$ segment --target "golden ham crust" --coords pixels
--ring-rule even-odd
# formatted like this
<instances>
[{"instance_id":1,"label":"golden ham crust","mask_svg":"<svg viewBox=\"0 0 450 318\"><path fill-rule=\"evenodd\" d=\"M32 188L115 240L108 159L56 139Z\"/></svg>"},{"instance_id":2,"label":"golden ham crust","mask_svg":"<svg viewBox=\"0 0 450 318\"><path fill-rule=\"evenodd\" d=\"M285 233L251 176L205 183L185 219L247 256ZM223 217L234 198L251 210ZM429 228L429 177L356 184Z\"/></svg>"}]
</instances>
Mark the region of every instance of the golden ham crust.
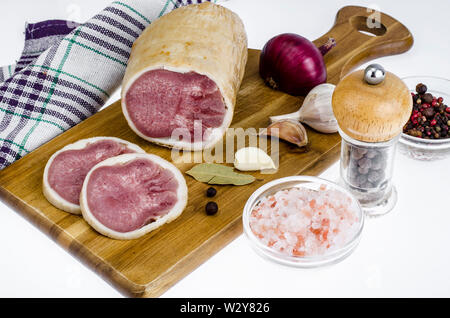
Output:
<instances>
[{"instance_id":1,"label":"golden ham crust","mask_svg":"<svg viewBox=\"0 0 450 318\"><path fill-rule=\"evenodd\" d=\"M247 60L247 38L242 21L235 13L221 6L207 2L201 4L185 6L177 9L151 23L143 32L133 45L122 85L122 103L124 103L127 90L135 79L148 70L164 68L171 71L184 72L194 71L207 76L216 83L222 94L227 108L227 114L222 125L226 128L230 126L233 114L237 94L244 75L245 67Z\"/></svg>"}]
</instances>

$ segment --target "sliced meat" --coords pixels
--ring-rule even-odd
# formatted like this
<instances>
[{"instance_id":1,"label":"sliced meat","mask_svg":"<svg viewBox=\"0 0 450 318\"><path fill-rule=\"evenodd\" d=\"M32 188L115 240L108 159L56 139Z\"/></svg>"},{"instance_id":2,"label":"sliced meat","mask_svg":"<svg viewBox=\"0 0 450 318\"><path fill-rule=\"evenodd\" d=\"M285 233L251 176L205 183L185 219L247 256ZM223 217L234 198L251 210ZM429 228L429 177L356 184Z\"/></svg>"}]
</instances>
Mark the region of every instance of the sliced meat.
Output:
<instances>
[{"instance_id":1,"label":"sliced meat","mask_svg":"<svg viewBox=\"0 0 450 318\"><path fill-rule=\"evenodd\" d=\"M133 44L122 85L122 110L131 129L142 138L167 147L189 150L200 150L214 147L222 138L232 121L237 94L243 78L248 55L247 48L247 38L243 23L235 13L221 6L208 2L181 7L163 16L150 24Z\"/></svg>"},{"instance_id":2,"label":"sliced meat","mask_svg":"<svg viewBox=\"0 0 450 318\"><path fill-rule=\"evenodd\" d=\"M172 220L180 215L187 202L187 187L183 176L179 170L170 163L155 155L145 154L126 154L105 160L91 169L84 182L80 199L83 216L90 225L99 232L110 237L120 239L129 239L136 238Z\"/></svg>"},{"instance_id":3,"label":"sliced meat","mask_svg":"<svg viewBox=\"0 0 450 318\"><path fill-rule=\"evenodd\" d=\"M166 214L177 202L176 190L179 184L171 171L164 169L152 161L145 159L137 159L123 165L109 166L102 166L93 171L87 185L87 203L92 214L100 223L113 230L120 232L128 232L133 231L155 221L157 217Z\"/></svg>"},{"instance_id":4,"label":"sliced meat","mask_svg":"<svg viewBox=\"0 0 450 318\"><path fill-rule=\"evenodd\" d=\"M128 153L144 152L141 148L124 140L118 138L108 137L96 137L93 138L81 140L73 144L68 145L53 155L48 162L45 169L43 186L44 188L44 194L51 203L57 207L65 211L77 214L81 213L79 205L79 198L84 179L91 168L100 162L108 158Z\"/></svg>"},{"instance_id":5,"label":"sliced meat","mask_svg":"<svg viewBox=\"0 0 450 318\"><path fill-rule=\"evenodd\" d=\"M189 142L194 142L194 122L199 121L201 135L197 134L201 141L208 136L205 132L208 128L220 127L225 116L226 110L223 98L216 84L206 76L195 72L181 73L160 69L146 72L133 82L125 97L127 110L131 120L136 128L143 134L151 138L171 137L174 129L182 129L184 136L190 136Z\"/></svg>"}]
</instances>

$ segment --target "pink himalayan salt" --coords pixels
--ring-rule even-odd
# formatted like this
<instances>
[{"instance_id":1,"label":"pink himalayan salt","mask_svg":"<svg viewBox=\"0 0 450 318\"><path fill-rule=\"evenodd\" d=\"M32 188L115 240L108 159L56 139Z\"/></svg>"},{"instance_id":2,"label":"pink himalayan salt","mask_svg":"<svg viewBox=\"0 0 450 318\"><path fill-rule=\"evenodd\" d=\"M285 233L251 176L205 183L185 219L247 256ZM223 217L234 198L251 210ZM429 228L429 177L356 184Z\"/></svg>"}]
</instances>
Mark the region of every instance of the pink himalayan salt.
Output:
<instances>
[{"instance_id":1,"label":"pink himalayan salt","mask_svg":"<svg viewBox=\"0 0 450 318\"><path fill-rule=\"evenodd\" d=\"M350 197L340 191L327 189L325 185L320 185L320 191L303 188L294 188L281 190L274 194L263 198L260 202L252 211L250 217L250 227L253 233L266 245L284 254L292 256L316 256L325 254L342 247L350 241L359 229L359 219Z\"/></svg>"}]
</instances>

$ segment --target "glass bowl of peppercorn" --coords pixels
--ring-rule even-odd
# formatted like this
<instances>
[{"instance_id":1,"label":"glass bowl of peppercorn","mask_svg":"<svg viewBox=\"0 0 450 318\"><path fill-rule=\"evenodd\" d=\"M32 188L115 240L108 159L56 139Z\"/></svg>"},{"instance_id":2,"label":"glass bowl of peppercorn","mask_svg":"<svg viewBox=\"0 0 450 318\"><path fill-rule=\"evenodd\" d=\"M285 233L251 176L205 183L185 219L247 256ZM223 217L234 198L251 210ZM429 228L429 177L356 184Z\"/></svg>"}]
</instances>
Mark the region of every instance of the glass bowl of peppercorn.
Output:
<instances>
[{"instance_id":1,"label":"glass bowl of peppercorn","mask_svg":"<svg viewBox=\"0 0 450 318\"><path fill-rule=\"evenodd\" d=\"M445 158L450 156L450 108L448 104L450 101L450 80L438 77L424 76L410 76L402 79L410 89L413 100L413 109L410 117L408 121L405 125L399 141L399 146L400 152L415 159L424 160L436 160Z\"/></svg>"}]
</instances>

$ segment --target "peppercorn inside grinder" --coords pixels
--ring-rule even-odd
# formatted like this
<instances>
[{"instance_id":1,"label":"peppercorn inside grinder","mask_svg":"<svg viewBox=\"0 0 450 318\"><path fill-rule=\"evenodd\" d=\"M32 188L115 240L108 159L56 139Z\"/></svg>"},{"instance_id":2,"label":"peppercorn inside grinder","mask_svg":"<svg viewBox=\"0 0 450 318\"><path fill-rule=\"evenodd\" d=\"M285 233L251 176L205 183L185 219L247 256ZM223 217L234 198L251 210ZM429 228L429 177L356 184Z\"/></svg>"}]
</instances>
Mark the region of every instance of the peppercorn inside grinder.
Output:
<instances>
[{"instance_id":1,"label":"peppercorn inside grinder","mask_svg":"<svg viewBox=\"0 0 450 318\"><path fill-rule=\"evenodd\" d=\"M397 200L397 193L392 181L393 165L397 142L404 126L408 120L412 110L412 98L409 90L405 83L394 74L387 72L379 64L371 64L366 69L356 71L344 77L336 87L332 99L333 111L339 126L339 132L342 138L340 169L342 183L359 201L367 216L375 216L382 215L392 210Z\"/></svg>"}]
</instances>

